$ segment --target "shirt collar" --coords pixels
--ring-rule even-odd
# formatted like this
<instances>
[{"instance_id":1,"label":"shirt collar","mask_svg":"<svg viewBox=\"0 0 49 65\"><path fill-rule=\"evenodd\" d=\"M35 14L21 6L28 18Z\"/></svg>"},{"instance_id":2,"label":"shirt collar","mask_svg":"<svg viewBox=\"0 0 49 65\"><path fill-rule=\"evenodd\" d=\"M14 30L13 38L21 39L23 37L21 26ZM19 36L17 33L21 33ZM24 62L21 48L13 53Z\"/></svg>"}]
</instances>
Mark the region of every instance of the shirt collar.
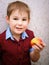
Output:
<instances>
[{"instance_id":1,"label":"shirt collar","mask_svg":"<svg viewBox=\"0 0 49 65\"><path fill-rule=\"evenodd\" d=\"M6 31L6 39L11 38L11 40L15 40L14 39L11 32L9 26ZM21 36L22 39L24 39L29 36L27 34L26 32L23 32Z\"/></svg>"}]
</instances>

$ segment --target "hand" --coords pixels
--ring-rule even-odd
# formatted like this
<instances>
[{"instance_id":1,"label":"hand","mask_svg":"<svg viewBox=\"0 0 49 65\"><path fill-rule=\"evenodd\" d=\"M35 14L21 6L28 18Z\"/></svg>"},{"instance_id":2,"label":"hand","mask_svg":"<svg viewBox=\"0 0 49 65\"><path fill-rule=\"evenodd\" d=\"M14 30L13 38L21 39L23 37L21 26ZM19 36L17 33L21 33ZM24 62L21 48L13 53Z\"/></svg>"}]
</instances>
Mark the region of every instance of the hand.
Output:
<instances>
[{"instance_id":1,"label":"hand","mask_svg":"<svg viewBox=\"0 0 49 65\"><path fill-rule=\"evenodd\" d=\"M39 51L43 50L43 49L46 45L40 38L36 37L31 40L31 44L33 48L38 50Z\"/></svg>"}]
</instances>

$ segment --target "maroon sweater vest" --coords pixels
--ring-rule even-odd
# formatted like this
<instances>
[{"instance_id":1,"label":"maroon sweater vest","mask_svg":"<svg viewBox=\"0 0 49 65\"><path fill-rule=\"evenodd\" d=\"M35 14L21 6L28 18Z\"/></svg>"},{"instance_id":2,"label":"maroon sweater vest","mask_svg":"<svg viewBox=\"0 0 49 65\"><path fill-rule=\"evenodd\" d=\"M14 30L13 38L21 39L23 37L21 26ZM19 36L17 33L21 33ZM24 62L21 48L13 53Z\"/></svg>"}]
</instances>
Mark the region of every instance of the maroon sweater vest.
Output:
<instances>
[{"instance_id":1,"label":"maroon sweater vest","mask_svg":"<svg viewBox=\"0 0 49 65\"><path fill-rule=\"evenodd\" d=\"M0 64L3 65L31 65L29 53L29 49L31 48L30 42L33 37L34 39L34 33L31 31L27 29L26 31L28 35L28 37L27 38L23 40L24 39L20 39L19 43L17 40L14 40L14 41L10 39L10 38L6 40L6 31L1 34L0 35Z\"/></svg>"}]
</instances>

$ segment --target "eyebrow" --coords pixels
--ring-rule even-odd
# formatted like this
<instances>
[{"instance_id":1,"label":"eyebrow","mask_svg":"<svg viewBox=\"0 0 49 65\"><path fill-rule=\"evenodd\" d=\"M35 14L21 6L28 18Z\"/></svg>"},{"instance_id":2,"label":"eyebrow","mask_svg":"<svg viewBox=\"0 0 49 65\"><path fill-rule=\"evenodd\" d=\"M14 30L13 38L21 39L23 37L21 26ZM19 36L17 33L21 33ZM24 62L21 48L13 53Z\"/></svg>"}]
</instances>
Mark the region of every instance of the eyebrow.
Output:
<instances>
[{"instance_id":1,"label":"eyebrow","mask_svg":"<svg viewBox=\"0 0 49 65\"><path fill-rule=\"evenodd\" d=\"M17 16L12 16L17 18L19 17ZM25 18L25 19L29 17L23 17L21 18Z\"/></svg>"}]
</instances>

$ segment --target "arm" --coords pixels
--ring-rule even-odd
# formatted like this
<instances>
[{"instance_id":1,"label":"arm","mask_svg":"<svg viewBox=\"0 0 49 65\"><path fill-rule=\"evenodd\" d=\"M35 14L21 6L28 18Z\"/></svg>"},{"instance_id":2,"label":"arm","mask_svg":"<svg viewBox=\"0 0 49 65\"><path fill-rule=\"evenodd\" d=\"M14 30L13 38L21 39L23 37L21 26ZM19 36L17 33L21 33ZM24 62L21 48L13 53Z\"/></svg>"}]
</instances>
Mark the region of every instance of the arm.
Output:
<instances>
[{"instance_id":1,"label":"arm","mask_svg":"<svg viewBox=\"0 0 49 65\"><path fill-rule=\"evenodd\" d=\"M31 42L32 48L30 50L30 57L33 62L37 62L39 60L40 56L40 51L42 51L45 46L45 45L42 40L38 38L34 38L34 40L33 38Z\"/></svg>"},{"instance_id":2,"label":"arm","mask_svg":"<svg viewBox=\"0 0 49 65\"><path fill-rule=\"evenodd\" d=\"M40 54L38 50L36 49L31 52L30 53L30 57L33 62L37 62L39 60L40 56Z\"/></svg>"}]
</instances>

